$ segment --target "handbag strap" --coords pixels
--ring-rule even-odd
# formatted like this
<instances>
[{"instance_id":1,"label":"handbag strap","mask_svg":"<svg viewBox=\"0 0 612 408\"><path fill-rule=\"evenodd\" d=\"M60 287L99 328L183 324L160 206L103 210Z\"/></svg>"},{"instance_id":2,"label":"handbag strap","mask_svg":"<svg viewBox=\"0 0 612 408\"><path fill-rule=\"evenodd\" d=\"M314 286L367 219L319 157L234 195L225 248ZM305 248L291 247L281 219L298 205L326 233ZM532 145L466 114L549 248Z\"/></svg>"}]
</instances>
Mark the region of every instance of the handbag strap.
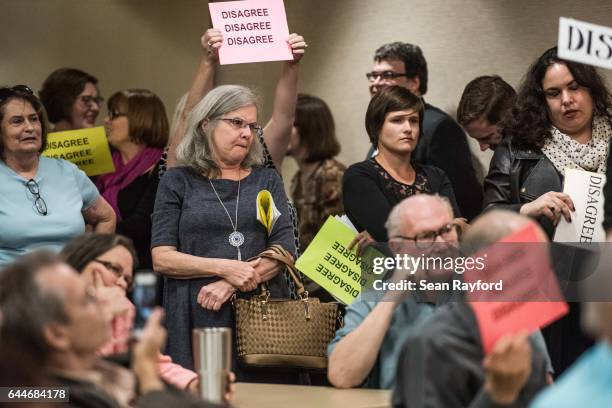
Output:
<instances>
[{"instance_id":1,"label":"handbag strap","mask_svg":"<svg viewBox=\"0 0 612 408\"><path fill-rule=\"evenodd\" d=\"M262 257L275 260L280 262L286 266L289 273L296 286L297 292L300 298L308 298L308 294L299 278L298 272L294 265L293 257L288 251L278 244L274 244L255 257L249 259L249 261ZM262 294L265 294L267 290L265 284L262 284Z\"/></svg>"}]
</instances>

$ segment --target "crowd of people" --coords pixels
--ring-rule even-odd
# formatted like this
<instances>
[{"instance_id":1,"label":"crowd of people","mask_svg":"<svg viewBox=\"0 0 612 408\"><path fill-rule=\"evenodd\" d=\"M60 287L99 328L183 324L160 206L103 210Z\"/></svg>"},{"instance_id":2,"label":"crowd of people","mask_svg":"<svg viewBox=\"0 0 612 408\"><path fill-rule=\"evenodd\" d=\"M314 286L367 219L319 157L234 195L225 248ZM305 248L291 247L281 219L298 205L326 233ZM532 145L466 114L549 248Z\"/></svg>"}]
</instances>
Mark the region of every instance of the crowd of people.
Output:
<instances>
[{"instance_id":1,"label":"crowd of people","mask_svg":"<svg viewBox=\"0 0 612 408\"><path fill-rule=\"evenodd\" d=\"M42 156L49 133L94 127L103 104L97 77L76 68L61 68L50 74L37 94L25 84L0 88L0 350L0 366L23 354L22 369L0 375L3 386L68 385L75 406L107 407L124 406L209 405L194 398L200 386L192 355L192 329L199 327L236 327L233 297L250 298L264 282L273 299L296 297L281 261L258 256L268 248L280 245L296 261L329 216L345 214L359 232L349 247L360 253L372 242L385 243L394 255L410 254L410 245L438 254L456 254L460 243L482 248L530 225L543 241L551 240L561 219L571 222L576 206L562 188L566 167L605 175L610 165L609 145L612 134L612 96L599 72L590 66L561 59L554 48L545 51L528 69L517 92L498 75L481 76L467 83L458 105L456 119L425 101L429 81L427 63L420 46L401 42L387 43L375 51L372 70L366 74L371 97L365 116L365 136L355 143L371 144L366 159L347 167L334 158L341 151L330 107L320 97L298 93L298 67L308 45L302 36L292 33L287 40L294 59L283 62L274 96L272 115L264 127L259 125L258 99L251 89L238 85L213 86L223 34L211 28L201 38L202 56L190 89L177 104L171 123L161 99L148 89L120 89L107 100L104 124L115 171L91 178L69 161ZM507 334L485 354L475 315L460 292L445 297L431 290L401 296L386 294L376 301L359 297L346 308L343 323L328 346L327 383L338 388L362 387L391 389L393 407L577 406L597 397L607 407L612 398L602 379L612 371L611 302L588 305L570 304L570 314L542 331ZM161 307L153 313L137 343L130 343L135 314L130 294L136 274L151 270L162 276ZM307 377L300 370L255 368L239 363L234 342L231 381L303 383ZM476 176L466 135L494 154L482 185ZM299 165L287 197L280 170L287 156ZM268 191L274 219L263 223L257 206L262 191ZM307 292L325 302L335 298L305 276ZM422 269L412 279L445 282L452 276ZM612 226L612 183L606 184L606 229ZM586 331L580 328L580 315L586 316Z\"/></svg>"}]
</instances>

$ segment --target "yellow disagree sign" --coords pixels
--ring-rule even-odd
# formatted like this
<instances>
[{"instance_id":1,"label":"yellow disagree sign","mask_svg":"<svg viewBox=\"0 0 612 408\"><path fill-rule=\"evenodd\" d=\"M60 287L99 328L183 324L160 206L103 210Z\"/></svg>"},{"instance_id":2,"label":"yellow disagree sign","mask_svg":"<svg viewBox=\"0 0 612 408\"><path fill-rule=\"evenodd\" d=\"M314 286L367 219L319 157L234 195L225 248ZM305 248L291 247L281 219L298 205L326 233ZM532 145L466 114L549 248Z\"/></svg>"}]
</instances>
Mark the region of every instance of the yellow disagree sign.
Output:
<instances>
[{"instance_id":1,"label":"yellow disagree sign","mask_svg":"<svg viewBox=\"0 0 612 408\"><path fill-rule=\"evenodd\" d=\"M115 170L105 132L104 127L96 127L69 131L56 132L48 134L47 148L42 154L47 157L60 158L70 161L76 165L89 176L93 176L112 172Z\"/></svg>"},{"instance_id":2,"label":"yellow disagree sign","mask_svg":"<svg viewBox=\"0 0 612 408\"><path fill-rule=\"evenodd\" d=\"M295 263L295 267L339 300L350 305L360 293L363 287L371 286L372 279L379 279L372 272L373 257L384 256L372 248L366 250L367 259L357 256L355 250L348 250L347 247L357 234L343 223L332 216L330 216L319 231L302 255ZM362 270L367 273L362 276Z\"/></svg>"}]
</instances>

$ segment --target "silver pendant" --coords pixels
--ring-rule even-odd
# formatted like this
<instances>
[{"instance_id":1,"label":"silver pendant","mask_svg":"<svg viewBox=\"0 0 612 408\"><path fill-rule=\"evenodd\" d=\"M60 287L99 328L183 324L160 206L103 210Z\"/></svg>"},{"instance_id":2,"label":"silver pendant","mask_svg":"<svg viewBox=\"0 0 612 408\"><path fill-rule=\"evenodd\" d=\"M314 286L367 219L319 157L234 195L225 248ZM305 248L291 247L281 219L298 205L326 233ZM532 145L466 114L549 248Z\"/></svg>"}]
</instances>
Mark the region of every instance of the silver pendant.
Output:
<instances>
[{"instance_id":1,"label":"silver pendant","mask_svg":"<svg viewBox=\"0 0 612 408\"><path fill-rule=\"evenodd\" d=\"M244 242L244 236L241 232L235 231L229 235L229 242L231 246L236 247L240 247Z\"/></svg>"}]
</instances>

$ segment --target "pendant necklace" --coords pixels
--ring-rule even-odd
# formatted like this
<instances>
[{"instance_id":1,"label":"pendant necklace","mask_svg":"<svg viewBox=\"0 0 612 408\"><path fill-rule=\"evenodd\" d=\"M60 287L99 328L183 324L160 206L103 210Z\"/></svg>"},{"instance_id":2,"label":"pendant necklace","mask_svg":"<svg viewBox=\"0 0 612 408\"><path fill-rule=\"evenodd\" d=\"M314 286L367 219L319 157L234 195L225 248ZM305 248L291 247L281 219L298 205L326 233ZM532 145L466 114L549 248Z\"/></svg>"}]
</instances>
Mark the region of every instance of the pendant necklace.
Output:
<instances>
[{"instance_id":1,"label":"pendant necklace","mask_svg":"<svg viewBox=\"0 0 612 408\"><path fill-rule=\"evenodd\" d=\"M229 244L232 246L237 248L238 261L241 261L241 254L240 247L244 242L244 235L239 231L237 231L238 223L238 210L240 194L240 169L238 175L238 191L236 204L235 219L235 224L232 219L226 207L220 198L210 178L209 179L210 184L219 202L225 211L229 219L233 229L233 232L228 236Z\"/></svg>"}]
</instances>

